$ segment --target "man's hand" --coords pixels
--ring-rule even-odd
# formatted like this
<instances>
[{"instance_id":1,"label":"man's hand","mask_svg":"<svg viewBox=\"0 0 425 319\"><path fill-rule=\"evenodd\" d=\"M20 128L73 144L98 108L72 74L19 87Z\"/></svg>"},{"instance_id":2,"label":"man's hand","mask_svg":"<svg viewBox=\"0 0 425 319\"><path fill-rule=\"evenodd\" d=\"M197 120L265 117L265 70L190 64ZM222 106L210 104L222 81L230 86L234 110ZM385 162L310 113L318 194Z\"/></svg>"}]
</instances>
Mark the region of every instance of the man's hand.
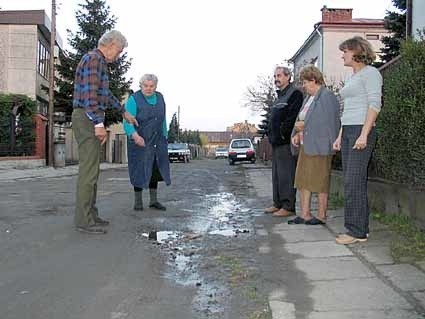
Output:
<instances>
[{"instance_id":1,"label":"man's hand","mask_svg":"<svg viewBox=\"0 0 425 319\"><path fill-rule=\"evenodd\" d=\"M138 123L135 117L130 114L131 113L125 112L124 111L123 116L127 122L136 126L137 127L138 127Z\"/></svg>"},{"instance_id":2,"label":"man's hand","mask_svg":"<svg viewBox=\"0 0 425 319\"><path fill-rule=\"evenodd\" d=\"M103 127L95 127L95 136L100 140L101 144L101 145L105 144L105 143L107 139L107 132L105 128Z\"/></svg>"},{"instance_id":3,"label":"man's hand","mask_svg":"<svg viewBox=\"0 0 425 319\"><path fill-rule=\"evenodd\" d=\"M144 137L142 137L136 132L135 131L132 135L133 141L134 139L135 144L141 147L144 147L145 146L145 142L143 138Z\"/></svg>"}]
</instances>

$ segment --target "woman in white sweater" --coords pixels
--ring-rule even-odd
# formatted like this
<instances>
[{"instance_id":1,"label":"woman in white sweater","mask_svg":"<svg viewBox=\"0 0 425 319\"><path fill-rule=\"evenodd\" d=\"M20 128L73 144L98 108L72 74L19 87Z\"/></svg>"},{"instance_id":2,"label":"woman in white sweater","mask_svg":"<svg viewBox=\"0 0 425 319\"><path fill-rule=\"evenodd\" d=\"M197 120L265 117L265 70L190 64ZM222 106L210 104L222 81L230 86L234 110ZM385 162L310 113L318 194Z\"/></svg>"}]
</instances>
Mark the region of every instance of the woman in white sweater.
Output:
<instances>
[{"instance_id":1,"label":"woman in white sweater","mask_svg":"<svg viewBox=\"0 0 425 319\"><path fill-rule=\"evenodd\" d=\"M340 244L349 244L366 241L369 233L369 212L367 196L367 179L368 165L376 140L375 122L381 109L382 85L382 77L378 70L370 65L375 59L375 54L369 42L358 36L347 40L340 44L339 48L343 53L344 65L353 68L353 74L346 82L340 93L344 103L344 107L341 122L342 126L338 137L332 146L336 150L341 150L342 162L344 177L344 210L345 220L344 224L347 232L336 237L336 242Z\"/></svg>"}]
</instances>

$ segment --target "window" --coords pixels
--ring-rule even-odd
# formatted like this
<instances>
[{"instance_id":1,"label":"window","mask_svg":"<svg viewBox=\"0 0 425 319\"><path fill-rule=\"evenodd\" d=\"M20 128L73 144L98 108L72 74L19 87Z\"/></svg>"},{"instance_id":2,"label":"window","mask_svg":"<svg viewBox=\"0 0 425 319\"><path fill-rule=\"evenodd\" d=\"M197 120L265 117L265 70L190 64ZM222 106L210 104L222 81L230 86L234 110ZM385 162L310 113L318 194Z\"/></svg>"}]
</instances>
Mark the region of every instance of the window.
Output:
<instances>
[{"instance_id":1,"label":"window","mask_svg":"<svg viewBox=\"0 0 425 319\"><path fill-rule=\"evenodd\" d=\"M366 34L366 39L369 40L379 40L379 35L377 34Z\"/></svg>"},{"instance_id":2,"label":"window","mask_svg":"<svg viewBox=\"0 0 425 319\"><path fill-rule=\"evenodd\" d=\"M37 52L37 70L40 75L47 79L48 79L49 75L49 66L50 54L47 48L42 42L38 41Z\"/></svg>"}]
</instances>

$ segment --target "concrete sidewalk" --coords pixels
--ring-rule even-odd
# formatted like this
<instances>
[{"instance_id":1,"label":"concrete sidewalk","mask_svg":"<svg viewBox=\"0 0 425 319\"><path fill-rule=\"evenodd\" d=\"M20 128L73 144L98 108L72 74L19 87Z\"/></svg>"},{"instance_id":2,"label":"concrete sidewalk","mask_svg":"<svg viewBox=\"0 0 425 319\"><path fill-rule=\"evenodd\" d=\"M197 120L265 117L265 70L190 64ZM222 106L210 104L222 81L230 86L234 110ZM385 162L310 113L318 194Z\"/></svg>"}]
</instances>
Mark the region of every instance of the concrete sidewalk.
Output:
<instances>
[{"instance_id":1,"label":"concrete sidewalk","mask_svg":"<svg viewBox=\"0 0 425 319\"><path fill-rule=\"evenodd\" d=\"M0 182L12 182L18 180L22 180L38 178L48 178L78 175L78 165L71 165L61 168L45 167L22 169L0 169ZM102 170L120 168L127 167L127 164L101 163L100 168Z\"/></svg>"},{"instance_id":2,"label":"concrete sidewalk","mask_svg":"<svg viewBox=\"0 0 425 319\"><path fill-rule=\"evenodd\" d=\"M313 301L311 310L301 310L292 302L286 298L285 286L269 295L269 302L274 318L343 319L365 318L402 319L425 318L425 261L413 264L395 263L390 252L390 244L394 234L385 226L371 219L371 233L367 243L344 246L336 244L335 235L344 232L343 208L329 212L326 226L288 225L287 218L281 218L272 228L272 235L263 229L257 233L263 241L259 253L271 253L270 237L278 235L286 252L293 258L297 270L303 273L312 288L309 296ZM244 165L245 170L259 197L271 202L271 168L259 165Z\"/></svg>"}]
</instances>

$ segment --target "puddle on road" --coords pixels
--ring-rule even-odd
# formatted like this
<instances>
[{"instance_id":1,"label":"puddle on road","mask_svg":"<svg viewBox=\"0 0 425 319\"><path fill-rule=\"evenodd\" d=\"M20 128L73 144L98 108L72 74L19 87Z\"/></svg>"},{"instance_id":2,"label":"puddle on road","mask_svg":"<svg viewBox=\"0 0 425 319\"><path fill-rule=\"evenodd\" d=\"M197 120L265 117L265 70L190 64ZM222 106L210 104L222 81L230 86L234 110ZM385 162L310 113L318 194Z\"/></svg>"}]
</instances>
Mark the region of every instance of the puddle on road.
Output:
<instances>
[{"instance_id":1,"label":"puddle on road","mask_svg":"<svg viewBox=\"0 0 425 319\"><path fill-rule=\"evenodd\" d=\"M150 239L148 240L153 240L160 244L161 244L172 241L178 238L178 234L177 232L169 231L151 231L148 233L142 233L141 236Z\"/></svg>"},{"instance_id":2,"label":"puddle on road","mask_svg":"<svg viewBox=\"0 0 425 319\"><path fill-rule=\"evenodd\" d=\"M168 262L169 268L164 276L178 284L198 287L198 293L194 301L195 308L199 311L213 316L224 311L223 307L228 294L227 289L221 284L214 285L205 281L200 274L200 268L203 256L198 252L205 248L204 238L219 236L231 240L235 237L244 236L249 236L251 232L250 217L257 215L256 212L244 206L231 192L221 192L202 196L199 204L182 210L193 213L188 226L188 233L168 230L158 231L146 231L139 233L137 239L151 242L158 245L159 249L168 255ZM180 204L180 200L174 200L173 204L177 203L184 207L184 203ZM200 188L192 190L196 192L201 192ZM155 222L159 227L162 223Z\"/></svg>"}]
</instances>

